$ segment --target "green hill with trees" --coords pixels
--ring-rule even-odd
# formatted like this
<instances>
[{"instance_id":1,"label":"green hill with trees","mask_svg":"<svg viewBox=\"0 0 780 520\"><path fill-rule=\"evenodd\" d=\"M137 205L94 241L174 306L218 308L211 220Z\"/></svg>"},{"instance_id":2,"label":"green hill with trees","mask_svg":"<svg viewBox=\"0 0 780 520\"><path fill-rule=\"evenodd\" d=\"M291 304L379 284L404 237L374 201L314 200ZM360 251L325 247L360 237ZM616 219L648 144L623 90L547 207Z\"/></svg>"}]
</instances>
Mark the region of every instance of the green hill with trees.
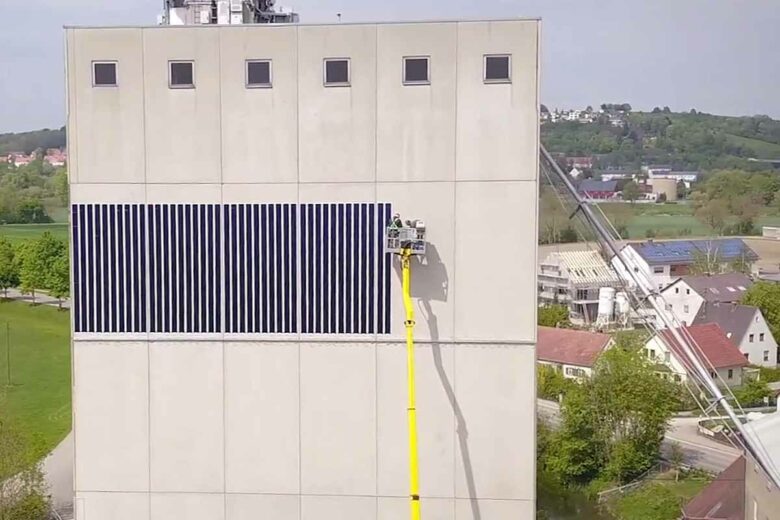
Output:
<instances>
[{"instance_id":1,"label":"green hill with trees","mask_svg":"<svg viewBox=\"0 0 780 520\"><path fill-rule=\"evenodd\" d=\"M65 127L56 130L48 129L19 133L12 133L0 134L0 155L4 154L17 153L29 154L38 149L58 148L62 148L66 146L66 134Z\"/></svg>"},{"instance_id":2,"label":"green hill with trees","mask_svg":"<svg viewBox=\"0 0 780 520\"><path fill-rule=\"evenodd\" d=\"M638 170L642 164L668 164L679 170L738 169L752 171L771 169L770 165L748 159L780 159L780 122L767 116L731 117L700 113L693 110L689 113L674 113L665 108L655 108L652 112L630 112L624 116L625 126L612 126L607 115L599 115L593 123L565 121L543 124L541 131L542 141L550 152L576 156L596 155L598 168L625 168Z\"/></svg>"}]
</instances>

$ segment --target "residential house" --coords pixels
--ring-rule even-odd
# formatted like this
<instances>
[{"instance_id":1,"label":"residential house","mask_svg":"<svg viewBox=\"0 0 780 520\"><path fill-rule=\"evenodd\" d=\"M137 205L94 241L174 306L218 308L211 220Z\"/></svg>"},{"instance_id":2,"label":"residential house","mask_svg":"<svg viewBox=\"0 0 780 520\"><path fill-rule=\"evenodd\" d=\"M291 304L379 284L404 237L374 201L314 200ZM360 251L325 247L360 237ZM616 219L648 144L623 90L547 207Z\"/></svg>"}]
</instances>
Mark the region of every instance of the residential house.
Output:
<instances>
[{"instance_id":1,"label":"residential house","mask_svg":"<svg viewBox=\"0 0 780 520\"><path fill-rule=\"evenodd\" d=\"M630 268L645 286L650 290L661 290L679 277L689 274L691 267L698 262L703 261L725 270L731 262L739 261L749 268L760 257L745 244L743 240L735 238L726 239L659 241L652 240L629 243L624 246L623 251ZM617 258L613 258L612 263L615 268L627 276L621 263Z\"/></svg>"},{"instance_id":2,"label":"residential house","mask_svg":"<svg viewBox=\"0 0 780 520\"><path fill-rule=\"evenodd\" d=\"M617 181L601 181L590 179L585 179L578 185L578 193L585 198L602 200L611 199L615 197L618 190L617 187Z\"/></svg>"},{"instance_id":3,"label":"residential house","mask_svg":"<svg viewBox=\"0 0 780 520\"><path fill-rule=\"evenodd\" d=\"M692 324L716 323L723 329L729 339L738 347L740 351L751 364L765 367L776 368L778 360L778 348L777 343L761 311L757 307L732 303L709 302L702 305Z\"/></svg>"},{"instance_id":4,"label":"residential house","mask_svg":"<svg viewBox=\"0 0 780 520\"><path fill-rule=\"evenodd\" d=\"M618 287L620 282L616 274L596 251L585 250L581 251L560 251L551 253L540 265L538 277L540 303L547 304L557 303L568 306L570 319L575 324L590 324L596 322L600 287Z\"/></svg>"},{"instance_id":5,"label":"residential house","mask_svg":"<svg viewBox=\"0 0 780 520\"><path fill-rule=\"evenodd\" d=\"M64 166L67 161L67 153L62 150L54 148L46 150L43 160L47 163L53 166Z\"/></svg>"},{"instance_id":6,"label":"residential house","mask_svg":"<svg viewBox=\"0 0 780 520\"><path fill-rule=\"evenodd\" d=\"M613 345L614 341L610 335L579 330L547 327L539 326L537 334L537 343L536 356L539 364L552 366L563 373L565 377L572 379L579 379L591 376L597 357Z\"/></svg>"},{"instance_id":7,"label":"residential house","mask_svg":"<svg viewBox=\"0 0 780 520\"><path fill-rule=\"evenodd\" d=\"M594 165L594 158L591 156L584 156L582 157L567 157L566 160L568 166L579 169L592 169Z\"/></svg>"},{"instance_id":8,"label":"residential house","mask_svg":"<svg viewBox=\"0 0 780 520\"><path fill-rule=\"evenodd\" d=\"M35 160L35 154L26 155L22 154L12 154L8 156L8 162L13 164L16 167L26 166Z\"/></svg>"},{"instance_id":9,"label":"residential house","mask_svg":"<svg viewBox=\"0 0 780 520\"><path fill-rule=\"evenodd\" d=\"M733 463L683 507L683 520L745 520L745 491L746 461L744 457L740 456Z\"/></svg>"},{"instance_id":10,"label":"residential house","mask_svg":"<svg viewBox=\"0 0 780 520\"><path fill-rule=\"evenodd\" d=\"M742 382L742 369L748 365L748 361L726 335L719 325L714 323L699 325L692 325L677 330L687 338L691 339L699 351L712 378L718 380L719 384L725 383L729 387L741 386ZM660 373L666 374L675 381L685 381L694 369L681 345L674 338L673 334L668 330L662 330L645 344L645 352L648 358L658 363Z\"/></svg>"},{"instance_id":11,"label":"residential house","mask_svg":"<svg viewBox=\"0 0 780 520\"><path fill-rule=\"evenodd\" d=\"M705 303L737 303L741 301L747 290L753 283L749 277L741 273L725 273L712 275L688 275L682 276L663 288L660 292L667 304L667 311L672 312L682 325L688 325L692 324ZM663 323L659 321L658 326L663 326Z\"/></svg>"}]
</instances>

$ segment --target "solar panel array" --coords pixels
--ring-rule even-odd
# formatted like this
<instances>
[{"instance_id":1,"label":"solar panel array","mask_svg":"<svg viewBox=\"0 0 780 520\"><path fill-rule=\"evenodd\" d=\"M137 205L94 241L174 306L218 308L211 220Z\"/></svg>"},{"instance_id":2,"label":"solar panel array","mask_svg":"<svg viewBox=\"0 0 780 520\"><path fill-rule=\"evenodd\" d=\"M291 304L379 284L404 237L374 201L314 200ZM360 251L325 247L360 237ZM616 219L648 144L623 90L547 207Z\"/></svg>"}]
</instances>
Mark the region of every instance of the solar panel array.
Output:
<instances>
[{"instance_id":1,"label":"solar panel array","mask_svg":"<svg viewBox=\"0 0 780 520\"><path fill-rule=\"evenodd\" d=\"M391 204L356 203L282 204L76 204L72 206L73 243L74 317L76 333L221 333L386 334L390 332L390 310L391 255L383 250L384 226L391 216Z\"/></svg>"}]
</instances>

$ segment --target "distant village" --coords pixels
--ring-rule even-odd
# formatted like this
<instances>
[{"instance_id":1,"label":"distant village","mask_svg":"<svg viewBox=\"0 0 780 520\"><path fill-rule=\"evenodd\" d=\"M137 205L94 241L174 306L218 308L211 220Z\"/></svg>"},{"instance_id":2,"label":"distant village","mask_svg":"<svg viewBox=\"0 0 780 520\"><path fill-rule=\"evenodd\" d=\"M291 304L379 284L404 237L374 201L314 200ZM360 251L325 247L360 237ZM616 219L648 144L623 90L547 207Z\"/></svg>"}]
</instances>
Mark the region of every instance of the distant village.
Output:
<instances>
[{"instance_id":1,"label":"distant village","mask_svg":"<svg viewBox=\"0 0 780 520\"><path fill-rule=\"evenodd\" d=\"M627 117L631 110L631 106L627 104L602 104L600 108L595 111L590 105L584 109L555 109L551 111L544 105L541 106L540 115L540 124L555 123L565 121L587 124L595 123L608 124L615 127L625 127L627 123Z\"/></svg>"},{"instance_id":2,"label":"distant village","mask_svg":"<svg viewBox=\"0 0 780 520\"><path fill-rule=\"evenodd\" d=\"M43 162L55 167L65 166L67 162L67 150L58 148L49 148L51 149L37 150L30 154L26 154L21 152L14 152L0 156L0 162L11 164L16 167L20 167L25 166L40 158Z\"/></svg>"}]
</instances>

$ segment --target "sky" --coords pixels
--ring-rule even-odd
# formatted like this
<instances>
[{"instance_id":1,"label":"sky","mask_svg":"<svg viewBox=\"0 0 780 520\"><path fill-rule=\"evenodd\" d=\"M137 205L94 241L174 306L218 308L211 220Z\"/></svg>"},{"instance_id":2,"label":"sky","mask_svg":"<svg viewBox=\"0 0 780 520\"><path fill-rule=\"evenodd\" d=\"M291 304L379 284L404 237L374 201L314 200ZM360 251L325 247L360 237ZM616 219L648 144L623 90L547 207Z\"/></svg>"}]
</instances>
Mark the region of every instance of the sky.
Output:
<instances>
[{"instance_id":1,"label":"sky","mask_svg":"<svg viewBox=\"0 0 780 520\"><path fill-rule=\"evenodd\" d=\"M336 22L338 12L344 22L508 17L542 17L542 102L551 109L596 106L604 102L627 102L640 111L668 105L674 112L693 108L710 113L728 115L766 114L780 119L780 0L331 0L278 0L277 4L295 8L303 22ZM63 25L134 25L155 24L163 0L4 0L0 28L0 133L60 127L65 122Z\"/></svg>"}]
</instances>

